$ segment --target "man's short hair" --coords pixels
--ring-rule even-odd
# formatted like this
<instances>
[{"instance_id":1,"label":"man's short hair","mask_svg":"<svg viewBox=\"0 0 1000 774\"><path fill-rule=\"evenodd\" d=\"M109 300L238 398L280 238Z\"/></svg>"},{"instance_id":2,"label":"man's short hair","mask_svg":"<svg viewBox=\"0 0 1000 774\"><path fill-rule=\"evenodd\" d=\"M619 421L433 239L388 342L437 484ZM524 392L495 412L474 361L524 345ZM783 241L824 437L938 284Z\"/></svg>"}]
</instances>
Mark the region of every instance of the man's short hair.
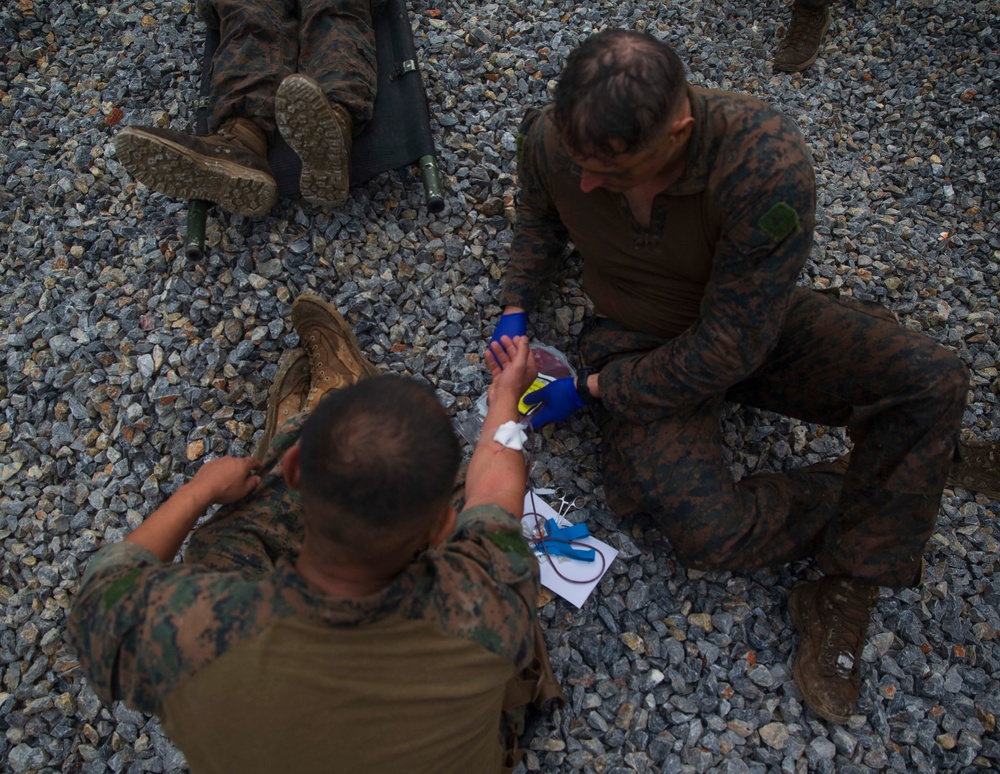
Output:
<instances>
[{"instance_id":1,"label":"man's short hair","mask_svg":"<svg viewBox=\"0 0 1000 774\"><path fill-rule=\"evenodd\" d=\"M421 528L446 509L453 489L460 460L460 448L448 416L430 389L413 379L381 375L327 395L302 426L300 438L300 485L307 523L320 537L359 551L371 537Z\"/></svg>"},{"instance_id":2,"label":"man's short hair","mask_svg":"<svg viewBox=\"0 0 1000 774\"><path fill-rule=\"evenodd\" d=\"M683 66L673 48L649 34L627 30L613 29L595 34L570 54L555 93L554 116L557 128L572 152L589 157L609 157L641 151L664 130L680 105L686 82Z\"/></svg>"}]
</instances>

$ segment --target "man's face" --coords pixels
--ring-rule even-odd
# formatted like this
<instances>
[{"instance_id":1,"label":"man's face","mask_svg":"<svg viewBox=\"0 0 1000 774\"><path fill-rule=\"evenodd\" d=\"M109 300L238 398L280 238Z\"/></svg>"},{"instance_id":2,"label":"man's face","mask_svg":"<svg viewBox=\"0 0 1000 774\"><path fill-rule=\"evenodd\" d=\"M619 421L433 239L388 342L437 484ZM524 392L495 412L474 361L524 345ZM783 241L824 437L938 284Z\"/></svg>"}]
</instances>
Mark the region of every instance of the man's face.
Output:
<instances>
[{"instance_id":1,"label":"man's face","mask_svg":"<svg viewBox=\"0 0 1000 774\"><path fill-rule=\"evenodd\" d=\"M580 188L586 194L600 187L615 193L622 193L650 182L660 174L673 159L673 143L653 142L648 147L638 151L610 156L584 156L574 153L570 154L571 159L580 171Z\"/></svg>"},{"instance_id":2,"label":"man's face","mask_svg":"<svg viewBox=\"0 0 1000 774\"><path fill-rule=\"evenodd\" d=\"M610 155L592 155L570 150L570 158L580 172L580 188L586 194L600 187L620 194L658 180L665 184L676 177L682 167L683 155L694 124L688 103L685 99L679 116L668 124L657 139L638 151L626 152Z\"/></svg>"}]
</instances>

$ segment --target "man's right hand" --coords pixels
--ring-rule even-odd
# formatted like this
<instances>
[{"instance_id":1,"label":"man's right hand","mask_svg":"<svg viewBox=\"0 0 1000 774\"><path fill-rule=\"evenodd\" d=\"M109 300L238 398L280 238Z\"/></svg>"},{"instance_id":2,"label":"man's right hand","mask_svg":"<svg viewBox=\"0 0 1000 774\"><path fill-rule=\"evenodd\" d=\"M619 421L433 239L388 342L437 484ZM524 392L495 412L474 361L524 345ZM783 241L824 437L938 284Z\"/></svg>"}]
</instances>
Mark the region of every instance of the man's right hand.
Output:
<instances>
[{"instance_id":1,"label":"man's right hand","mask_svg":"<svg viewBox=\"0 0 1000 774\"><path fill-rule=\"evenodd\" d=\"M490 341L491 346L495 343L500 342L503 336L507 336L512 339L526 335L527 323L527 313L522 310L505 312L501 317L498 322Z\"/></svg>"},{"instance_id":2,"label":"man's right hand","mask_svg":"<svg viewBox=\"0 0 1000 774\"><path fill-rule=\"evenodd\" d=\"M537 367L526 336L511 337L503 335L499 342L491 344L485 356L493 379L488 392L488 409L477 445L469 464L466 479L466 507L470 508L487 503L497 505L519 518L522 514L526 476L524 456L496 440L497 429L508 422L519 422L518 400L537 375Z\"/></svg>"},{"instance_id":3,"label":"man's right hand","mask_svg":"<svg viewBox=\"0 0 1000 774\"><path fill-rule=\"evenodd\" d=\"M186 486L191 491L207 502L206 506L213 504L223 505L233 503L249 495L260 484L261 478L258 472L261 463L254 457L241 458L226 456L205 462Z\"/></svg>"}]
</instances>

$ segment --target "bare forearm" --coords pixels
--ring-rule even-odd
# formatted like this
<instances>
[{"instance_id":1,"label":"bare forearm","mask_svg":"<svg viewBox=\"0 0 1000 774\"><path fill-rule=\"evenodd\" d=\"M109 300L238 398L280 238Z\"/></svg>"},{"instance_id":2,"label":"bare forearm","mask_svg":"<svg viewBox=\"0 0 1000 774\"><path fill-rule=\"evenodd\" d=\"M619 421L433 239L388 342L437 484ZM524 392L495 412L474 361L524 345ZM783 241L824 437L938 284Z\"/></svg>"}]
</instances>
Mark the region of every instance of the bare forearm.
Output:
<instances>
[{"instance_id":1,"label":"bare forearm","mask_svg":"<svg viewBox=\"0 0 1000 774\"><path fill-rule=\"evenodd\" d=\"M499 427L507 422L521 420L517 405L520 396L510 391L493 395L480 437L469 464L466 479L466 507L486 503L497 504L519 517L522 510L526 479L524 456L521 451L509 448L493 439Z\"/></svg>"},{"instance_id":2,"label":"bare forearm","mask_svg":"<svg viewBox=\"0 0 1000 774\"><path fill-rule=\"evenodd\" d=\"M198 520L213 503L226 504L238 501L252 492L260 482L260 476L255 474L260 464L255 458L239 458L227 456L210 460L201 467L191 481L185 484L137 528L126 540L144 547L151 551L160 561L169 562L173 560L185 538Z\"/></svg>"},{"instance_id":3,"label":"bare forearm","mask_svg":"<svg viewBox=\"0 0 1000 774\"><path fill-rule=\"evenodd\" d=\"M181 487L164 503L125 539L125 542L132 542L147 548L162 562L169 562L173 560L184 540L197 521L212 503L200 489L189 482Z\"/></svg>"}]
</instances>

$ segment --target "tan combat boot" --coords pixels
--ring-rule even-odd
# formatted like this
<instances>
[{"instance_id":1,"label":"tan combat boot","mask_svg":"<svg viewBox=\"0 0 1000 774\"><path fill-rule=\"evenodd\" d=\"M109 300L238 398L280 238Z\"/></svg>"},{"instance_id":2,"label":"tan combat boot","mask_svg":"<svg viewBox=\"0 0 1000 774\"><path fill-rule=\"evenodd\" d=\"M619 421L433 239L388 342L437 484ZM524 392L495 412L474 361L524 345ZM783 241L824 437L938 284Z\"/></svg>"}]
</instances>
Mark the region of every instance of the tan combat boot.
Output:
<instances>
[{"instance_id":1,"label":"tan combat boot","mask_svg":"<svg viewBox=\"0 0 1000 774\"><path fill-rule=\"evenodd\" d=\"M264 434L259 443L255 455L258 459L263 460L277 430L289 419L302 412L307 402L310 388L310 379L309 356L303 348L297 348L282 356L279 369L269 392Z\"/></svg>"},{"instance_id":2,"label":"tan combat boot","mask_svg":"<svg viewBox=\"0 0 1000 774\"><path fill-rule=\"evenodd\" d=\"M363 355L349 325L333 306L314 295L303 295L296 298L292 305L291 321L310 360L310 392L304 410L312 411L324 395L331 390L347 387L365 378L378 375L378 371Z\"/></svg>"},{"instance_id":3,"label":"tan combat boot","mask_svg":"<svg viewBox=\"0 0 1000 774\"><path fill-rule=\"evenodd\" d=\"M126 127L115 136L116 153L122 164L134 178L153 190L177 199L203 199L216 203L224 209L238 215L255 216L266 214L273 206L277 197L277 186L267 159L267 143L265 133L251 119L235 118L225 122L216 134L204 136L155 127Z\"/></svg>"},{"instance_id":4,"label":"tan combat boot","mask_svg":"<svg viewBox=\"0 0 1000 774\"><path fill-rule=\"evenodd\" d=\"M296 73L286 77L278 87L275 98L275 118L280 134L301 159L300 191L308 202L321 206L338 207L345 203L348 195L352 138L352 119L341 105L330 102L318 84L309 77Z\"/></svg>"},{"instance_id":5,"label":"tan combat boot","mask_svg":"<svg viewBox=\"0 0 1000 774\"><path fill-rule=\"evenodd\" d=\"M840 724L846 723L853 712L860 692L861 674L861 657L872 613L879 595L878 587L872 583L842 575L834 575L802 583L793 588L789 596L788 605L793 623L800 636L799 648L793 668L796 683L805 702L824 719Z\"/></svg>"},{"instance_id":6,"label":"tan combat boot","mask_svg":"<svg viewBox=\"0 0 1000 774\"><path fill-rule=\"evenodd\" d=\"M798 72L806 69L814 63L820 52L824 37L829 27L831 18L829 8L825 6L815 7L795 3L792 7L792 14L790 23L776 53L774 61L774 70L786 72Z\"/></svg>"}]
</instances>

